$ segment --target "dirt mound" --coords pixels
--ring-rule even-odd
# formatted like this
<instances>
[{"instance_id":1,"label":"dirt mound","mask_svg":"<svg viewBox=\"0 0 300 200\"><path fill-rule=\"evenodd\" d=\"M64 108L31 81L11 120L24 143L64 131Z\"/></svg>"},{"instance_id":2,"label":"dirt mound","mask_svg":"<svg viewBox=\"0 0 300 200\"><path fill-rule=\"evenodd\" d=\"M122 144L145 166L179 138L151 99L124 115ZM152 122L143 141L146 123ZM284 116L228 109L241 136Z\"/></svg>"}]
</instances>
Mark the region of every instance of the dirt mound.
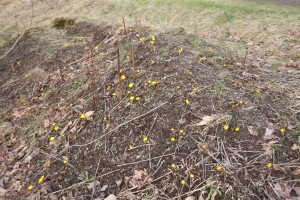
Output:
<instances>
[{"instance_id":1,"label":"dirt mound","mask_svg":"<svg viewBox=\"0 0 300 200\"><path fill-rule=\"evenodd\" d=\"M297 81L299 74L273 73L260 69L221 46L212 45L179 29L161 33L154 32L148 27L105 26L98 27L82 22L73 22L64 27L67 42L53 52L49 52L48 45L40 40L31 40L24 38L0 63L2 67L0 91L2 111L0 123L3 130L0 159L5 163L1 173L0 195L10 199L28 197L34 199L80 198L84 199L103 198L115 193L120 199L170 199L201 198L212 199L299 198L299 140L300 118L298 108L299 88ZM17 65L19 70L13 71L11 67Z\"/></svg>"}]
</instances>

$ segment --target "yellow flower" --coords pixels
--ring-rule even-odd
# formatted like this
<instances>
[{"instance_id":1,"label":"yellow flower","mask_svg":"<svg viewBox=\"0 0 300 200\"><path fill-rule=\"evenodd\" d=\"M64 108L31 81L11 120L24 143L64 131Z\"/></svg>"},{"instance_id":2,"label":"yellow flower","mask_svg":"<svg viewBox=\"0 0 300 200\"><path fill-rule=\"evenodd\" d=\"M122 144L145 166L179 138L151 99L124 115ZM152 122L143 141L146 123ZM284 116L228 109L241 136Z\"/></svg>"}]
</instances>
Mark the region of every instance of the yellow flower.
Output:
<instances>
[{"instance_id":1,"label":"yellow flower","mask_svg":"<svg viewBox=\"0 0 300 200\"><path fill-rule=\"evenodd\" d=\"M131 91L129 90L126 92L129 94L131 94Z\"/></svg>"},{"instance_id":2,"label":"yellow flower","mask_svg":"<svg viewBox=\"0 0 300 200\"><path fill-rule=\"evenodd\" d=\"M130 100L132 101L136 98L134 96L130 96Z\"/></svg>"},{"instance_id":3,"label":"yellow flower","mask_svg":"<svg viewBox=\"0 0 300 200\"><path fill-rule=\"evenodd\" d=\"M106 121L107 119L107 117L105 117L104 116L103 121Z\"/></svg>"},{"instance_id":4,"label":"yellow flower","mask_svg":"<svg viewBox=\"0 0 300 200\"><path fill-rule=\"evenodd\" d=\"M181 135L180 138L181 139L183 139L185 137Z\"/></svg>"},{"instance_id":5,"label":"yellow flower","mask_svg":"<svg viewBox=\"0 0 300 200\"><path fill-rule=\"evenodd\" d=\"M171 131L174 132L176 130L173 128L171 128Z\"/></svg>"},{"instance_id":6,"label":"yellow flower","mask_svg":"<svg viewBox=\"0 0 300 200\"><path fill-rule=\"evenodd\" d=\"M32 190L34 188L33 185L29 185L27 189L30 190Z\"/></svg>"},{"instance_id":7,"label":"yellow flower","mask_svg":"<svg viewBox=\"0 0 300 200\"><path fill-rule=\"evenodd\" d=\"M123 71L123 69L120 69L119 72L122 73Z\"/></svg>"},{"instance_id":8,"label":"yellow flower","mask_svg":"<svg viewBox=\"0 0 300 200\"><path fill-rule=\"evenodd\" d=\"M66 43L65 42L64 47L68 47L69 45L70 44Z\"/></svg>"},{"instance_id":9,"label":"yellow flower","mask_svg":"<svg viewBox=\"0 0 300 200\"><path fill-rule=\"evenodd\" d=\"M149 138L145 137L143 139L144 142L148 141L148 139Z\"/></svg>"},{"instance_id":10,"label":"yellow flower","mask_svg":"<svg viewBox=\"0 0 300 200\"><path fill-rule=\"evenodd\" d=\"M83 44L86 45L86 42L84 40Z\"/></svg>"},{"instance_id":11,"label":"yellow flower","mask_svg":"<svg viewBox=\"0 0 300 200\"><path fill-rule=\"evenodd\" d=\"M185 180L181 180L181 184L184 185L185 184Z\"/></svg>"},{"instance_id":12,"label":"yellow flower","mask_svg":"<svg viewBox=\"0 0 300 200\"><path fill-rule=\"evenodd\" d=\"M190 179L191 177L192 179L196 177L195 176L192 172L190 175Z\"/></svg>"},{"instance_id":13,"label":"yellow flower","mask_svg":"<svg viewBox=\"0 0 300 200\"><path fill-rule=\"evenodd\" d=\"M173 138L172 136L171 141L174 142L175 140L174 136Z\"/></svg>"},{"instance_id":14,"label":"yellow flower","mask_svg":"<svg viewBox=\"0 0 300 200\"><path fill-rule=\"evenodd\" d=\"M104 56L104 52L100 52L102 53L98 54L102 57Z\"/></svg>"},{"instance_id":15,"label":"yellow flower","mask_svg":"<svg viewBox=\"0 0 300 200\"><path fill-rule=\"evenodd\" d=\"M272 168L273 164L272 166L272 163L268 163L267 167L270 168Z\"/></svg>"},{"instance_id":16,"label":"yellow flower","mask_svg":"<svg viewBox=\"0 0 300 200\"><path fill-rule=\"evenodd\" d=\"M205 145L203 145L202 148L205 149L208 147Z\"/></svg>"},{"instance_id":17,"label":"yellow flower","mask_svg":"<svg viewBox=\"0 0 300 200\"><path fill-rule=\"evenodd\" d=\"M148 83L151 83L153 81L149 80L148 79Z\"/></svg>"},{"instance_id":18,"label":"yellow flower","mask_svg":"<svg viewBox=\"0 0 300 200\"><path fill-rule=\"evenodd\" d=\"M204 55L200 60L202 61L206 61L207 59Z\"/></svg>"},{"instance_id":19,"label":"yellow flower","mask_svg":"<svg viewBox=\"0 0 300 200\"><path fill-rule=\"evenodd\" d=\"M177 166L175 164L171 164L171 168L175 168Z\"/></svg>"},{"instance_id":20,"label":"yellow flower","mask_svg":"<svg viewBox=\"0 0 300 200\"><path fill-rule=\"evenodd\" d=\"M235 132L239 132L240 128L238 127L236 127L235 130Z\"/></svg>"},{"instance_id":21,"label":"yellow flower","mask_svg":"<svg viewBox=\"0 0 300 200\"><path fill-rule=\"evenodd\" d=\"M59 126L55 126L54 129L56 131L60 130L59 129Z\"/></svg>"},{"instance_id":22,"label":"yellow flower","mask_svg":"<svg viewBox=\"0 0 300 200\"><path fill-rule=\"evenodd\" d=\"M219 166L219 164L216 168L217 171L221 171L222 170L222 166Z\"/></svg>"},{"instance_id":23,"label":"yellow flower","mask_svg":"<svg viewBox=\"0 0 300 200\"><path fill-rule=\"evenodd\" d=\"M111 86L107 86L106 90L109 91L111 88Z\"/></svg>"},{"instance_id":24,"label":"yellow flower","mask_svg":"<svg viewBox=\"0 0 300 200\"><path fill-rule=\"evenodd\" d=\"M113 93L112 96L116 96L116 93Z\"/></svg>"},{"instance_id":25,"label":"yellow flower","mask_svg":"<svg viewBox=\"0 0 300 200\"><path fill-rule=\"evenodd\" d=\"M161 82L155 81L153 81L151 82L152 86L155 86L159 84Z\"/></svg>"},{"instance_id":26,"label":"yellow flower","mask_svg":"<svg viewBox=\"0 0 300 200\"><path fill-rule=\"evenodd\" d=\"M133 83L131 83L127 86L130 88L134 87L133 86Z\"/></svg>"},{"instance_id":27,"label":"yellow flower","mask_svg":"<svg viewBox=\"0 0 300 200\"><path fill-rule=\"evenodd\" d=\"M99 47L97 45L95 48L96 52L97 51Z\"/></svg>"},{"instance_id":28,"label":"yellow flower","mask_svg":"<svg viewBox=\"0 0 300 200\"><path fill-rule=\"evenodd\" d=\"M256 91L257 94L260 94L260 90L258 88Z\"/></svg>"},{"instance_id":29,"label":"yellow flower","mask_svg":"<svg viewBox=\"0 0 300 200\"><path fill-rule=\"evenodd\" d=\"M285 131L284 127L283 129L282 127L280 130L281 133L284 133Z\"/></svg>"},{"instance_id":30,"label":"yellow flower","mask_svg":"<svg viewBox=\"0 0 300 200\"><path fill-rule=\"evenodd\" d=\"M155 43L154 41L150 41L150 42L153 46Z\"/></svg>"},{"instance_id":31,"label":"yellow flower","mask_svg":"<svg viewBox=\"0 0 300 200\"><path fill-rule=\"evenodd\" d=\"M227 131L229 128L229 126L228 125L224 125L224 129Z\"/></svg>"},{"instance_id":32,"label":"yellow flower","mask_svg":"<svg viewBox=\"0 0 300 200\"><path fill-rule=\"evenodd\" d=\"M85 118L85 114L81 114L80 118L83 119Z\"/></svg>"},{"instance_id":33,"label":"yellow flower","mask_svg":"<svg viewBox=\"0 0 300 200\"><path fill-rule=\"evenodd\" d=\"M180 48L178 51L178 52L180 56L183 51L183 48Z\"/></svg>"},{"instance_id":34,"label":"yellow flower","mask_svg":"<svg viewBox=\"0 0 300 200\"><path fill-rule=\"evenodd\" d=\"M239 104L243 104L243 100L241 100L240 99Z\"/></svg>"},{"instance_id":35,"label":"yellow flower","mask_svg":"<svg viewBox=\"0 0 300 200\"><path fill-rule=\"evenodd\" d=\"M176 88L179 89L180 89L180 86L177 85Z\"/></svg>"},{"instance_id":36,"label":"yellow flower","mask_svg":"<svg viewBox=\"0 0 300 200\"><path fill-rule=\"evenodd\" d=\"M54 141L55 139L56 138L52 136L51 138L50 136L50 141Z\"/></svg>"},{"instance_id":37,"label":"yellow flower","mask_svg":"<svg viewBox=\"0 0 300 200\"><path fill-rule=\"evenodd\" d=\"M156 39L155 36L152 36L151 39L153 41L157 40Z\"/></svg>"},{"instance_id":38,"label":"yellow flower","mask_svg":"<svg viewBox=\"0 0 300 200\"><path fill-rule=\"evenodd\" d=\"M182 129L180 129L180 133L184 133L184 130Z\"/></svg>"},{"instance_id":39,"label":"yellow flower","mask_svg":"<svg viewBox=\"0 0 300 200\"><path fill-rule=\"evenodd\" d=\"M122 80L125 80L126 78L125 74L124 76L123 74L121 77Z\"/></svg>"},{"instance_id":40,"label":"yellow flower","mask_svg":"<svg viewBox=\"0 0 300 200\"><path fill-rule=\"evenodd\" d=\"M212 47L209 47L209 51L212 52L213 51Z\"/></svg>"},{"instance_id":41,"label":"yellow flower","mask_svg":"<svg viewBox=\"0 0 300 200\"><path fill-rule=\"evenodd\" d=\"M38 181L38 183L44 182L43 181L45 177L44 175L40 177Z\"/></svg>"},{"instance_id":42,"label":"yellow flower","mask_svg":"<svg viewBox=\"0 0 300 200\"><path fill-rule=\"evenodd\" d=\"M145 39L145 37L143 37L139 38L140 41L144 41Z\"/></svg>"},{"instance_id":43,"label":"yellow flower","mask_svg":"<svg viewBox=\"0 0 300 200\"><path fill-rule=\"evenodd\" d=\"M57 123L53 123L52 126L55 126L56 124Z\"/></svg>"},{"instance_id":44,"label":"yellow flower","mask_svg":"<svg viewBox=\"0 0 300 200\"><path fill-rule=\"evenodd\" d=\"M134 148L133 147L132 145L129 145L129 148L130 150Z\"/></svg>"},{"instance_id":45,"label":"yellow flower","mask_svg":"<svg viewBox=\"0 0 300 200\"><path fill-rule=\"evenodd\" d=\"M190 103L188 99L186 99L185 102L188 106Z\"/></svg>"},{"instance_id":46,"label":"yellow flower","mask_svg":"<svg viewBox=\"0 0 300 200\"><path fill-rule=\"evenodd\" d=\"M68 160L69 160L68 157L66 157L63 162L65 164L67 164Z\"/></svg>"},{"instance_id":47,"label":"yellow flower","mask_svg":"<svg viewBox=\"0 0 300 200\"><path fill-rule=\"evenodd\" d=\"M192 90L195 92L199 89L196 87Z\"/></svg>"},{"instance_id":48,"label":"yellow flower","mask_svg":"<svg viewBox=\"0 0 300 200\"><path fill-rule=\"evenodd\" d=\"M140 100L140 97L136 97L135 100L138 101Z\"/></svg>"}]
</instances>

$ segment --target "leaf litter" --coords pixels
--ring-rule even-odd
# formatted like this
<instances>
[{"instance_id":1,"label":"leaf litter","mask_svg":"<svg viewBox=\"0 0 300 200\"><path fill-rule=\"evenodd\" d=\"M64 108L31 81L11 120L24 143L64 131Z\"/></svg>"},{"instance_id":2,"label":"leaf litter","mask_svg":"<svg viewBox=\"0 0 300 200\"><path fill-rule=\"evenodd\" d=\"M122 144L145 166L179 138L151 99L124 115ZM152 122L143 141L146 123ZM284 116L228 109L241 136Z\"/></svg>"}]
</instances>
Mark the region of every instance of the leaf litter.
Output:
<instances>
[{"instance_id":1,"label":"leaf litter","mask_svg":"<svg viewBox=\"0 0 300 200\"><path fill-rule=\"evenodd\" d=\"M8 109L7 115L2 115L5 134L1 135L6 145L1 146L0 160L6 162L1 170L0 195L10 198L20 197L33 198L65 199L89 194L94 188L93 199L115 199L127 196L131 199L142 198L145 192L156 197L193 199L220 198L251 198L254 194L260 198L272 197L295 198L299 197L299 185L295 181L298 175L297 161L298 139L288 133L279 135L278 128L285 127L288 131L300 129L297 123L297 112L292 107L286 109L291 113L281 110L286 101L280 98L286 95L292 98L296 89L288 79L296 74L283 75L282 79L291 84L288 90L276 90L269 86L268 78L278 79L278 76L265 74L260 70L248 66L245 70L234 63L242 63L239 58L223 54L228 51L221 46L214 49L205 41L202 48L195 50L191 43L182 43L177 36L186 37L185 32L165 33L153 39L147 27L133 27L125 33L110 26L98 28L87 23L80 22L66 29L67 34L75 34L78 41L57 49L50 61L40 55L49 55L42 48L40 53L30 55L26 44L22 40L15 50L24 53L21 57L36 66L42 66L36 71L45 77L38 82L28 76L19 89L13 84L1 88L1 95L6 98L1 104ZM94 43L99 42L93 49L93 61L97 63L95 84L96 88L97 110L92 109L91 74L92 70L86 44L82 40L90 32L94 33ZM116 70L116 46L118 42L125 44L129 41L127 37L132 39L135 52L136 65L132 66L131 50L121 48L122 72ZM129 101L126 81L134 82L134 87L129 92L141 98L137 101ZM4 66L15 62L17 53L13 51L11 55L0 62ZM11 109L15 96L12 91L23 97ZM126 78L120 85L118 77L120 73L126 74ZM183 44L187 46L180 55L172 49L180 49ZM28 72L21 69L12 76L18 77ZM42 185L38 185L37 181L42 175L46 177ZM284 153L280 154L273 146L278 144ZM279 113L283 113L282 120L273 120ZM132 67L138 67L134 78L131 73ZM3 81L11 71L7 70L1 77ZM148 80L159 81L158 85L149 84ZM139 40L140 35L146 36L145 43ZM60 127L57 131L53 130L52 123ZM270 181L273 186L263 185L265 181ZM121 98L118 93L119 87L123 88ZM164 101L165 105L154 111ZM97 171L98 177L90 177ZM267 195L260 193L261 189L266 191ZM54 141L49 141L49 137L55 137ZM225 63L227 68L219 69ZM32 184L33 190L26 189ZM79 118L84 112L84 119ZM284 182L277 183L278 178ZM268 163L273 165L268 169ZM229 128L224 130L225 124ZM146 136L149 140L143 141ZM239 104L235 102L248 102Z\"/></svg>"}]
</instances>

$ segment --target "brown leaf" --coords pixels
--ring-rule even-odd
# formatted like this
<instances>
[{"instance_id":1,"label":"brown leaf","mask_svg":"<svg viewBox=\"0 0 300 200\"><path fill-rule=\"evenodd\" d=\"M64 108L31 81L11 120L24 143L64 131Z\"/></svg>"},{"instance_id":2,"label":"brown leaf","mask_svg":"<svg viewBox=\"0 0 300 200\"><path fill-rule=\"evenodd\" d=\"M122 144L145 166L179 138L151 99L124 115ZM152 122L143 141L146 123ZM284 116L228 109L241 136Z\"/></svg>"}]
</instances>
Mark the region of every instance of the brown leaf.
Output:
<instances>
[{"instance_id":1,"label":"brown leaf","mask_svg":"<svg viewBox=\"0 0 300 200\"><path fill-rule=\"evenodd\" d=\"M4 197L7 191L8 190L6 190L0 186L0 197Z\"/></svg>"},{"instance_id":2,"label":"brown leaf","mask_svg":"<svg viewBox=\"0 0 300 200\"><path fill-rule=\"evenodd\" d=\"M257 129L253 126L248 126L248 130L251 135L257 136L258 134Z\"/></svg>"},{"instance_id":3,"label":"brown leaf","mask_svg":"<svg viewBox=\"0 0 300 200\"><path fill-rule=\"evenodd\" d=\"M295 175L300 175L300 168L298 168L291 173Z\"/></svg>"},{"instance_id":4,"label":"brown leaf","mask_svg":"<svg viewBox=\"0 0 300 200\"><path fill-rule=\"evenodd\" d=\"M285 198L289 198L290 196L291 190L287 185L286 183L282 184L276 183L274 186L274 190L276 190L280 195L281 196Z\"/></svg>"},{"instance_id":5,"label":"brown leaf","mask_svg":"<svg viewBox=\"0 0 300 200\"><path fill-rule=\"evenodd\" d=\"M273 168L278 171L282 171L282 172L286 173L286 172L285 168L278 164L273 164Z\"/></svg>"},{"instance_id":6,"label":"brown leaf","mask_svg":"<svg viewBox=\"0 0 300 200\"><path fill-rule=\"evenodd\" d=\"M105 185L101 187L100 191L103 192L107 190L108 186L109 185Z\"/></svg>"},{"instance_id":7,"label":"brown leaf","mask_svg":"<svg viewBox=\"0 0 300 200\"><path fill-rule=\"evenodd\" d=\"M93 119L92 116L94 113L94 111L89 111L85 113L85 116L87 120L92 120Z\"/></svg>"},{"instance_id":8,"label":"brown leaf","mask_svg":"<svg viewBox=\"0 0 300 200\"><path fill-rule=\"evenodd\" d=\"M92 182L88 184L87 188L90 189L91 189L100 184L100 182L98 181L92 181Z\"/></svg>"},{"instance_id":9,"label":"brown leaf","mask_svg":"<svg viewBox=\"0 0 300 200\"><path fill-rule=\"evenodd\" d=\"M50 121L48 120L44 120L44 127L47 128L50 126Z\"/></svg>"},{"instance_id":10,"label":"brown leaf","mask_svg":"<svg viewBox=\"0 0 300 200\"><path fill-rule=\"evenodd\" d=\"M197 198L194 196L188 196L188 197L184 199L186 200L195 200Z\"/></svg>"},{"instance_id":11,"label":"brown leaf","mask_svg":"<svg viewBox=\"0 0 300 200\"><path fill-rule=\"evenodd\" d=\"M111 194L109 196L104 199L105 200L117 200L117 197L115 195Z\"/></svg>"},{"instance_id":12,"label":"brown leaf","mask_svg":"<svg viewBox=\"0 0 300 200\"><path fill-rule=\"evenodd\" d=\"M271 141L267 143L264 143L262 144L263 148L264 152L265 150L265 155L271 156L272 155L274 150L273 149L271 146L273 144L277 143L277 141Z\"/></svg>"},{"instance_id":13,"label":"brown leaf","mask_svg":"<svg viewBox=\"0 0 300 200\"><path fill-rule=\"evenodd\" d=\"M33 152L24 159L23 163L29 163L33 157L37 156L39 153L39 149L35 149Z\"/></svg>"},{"instance_id":14,"label":"brown leaf","mask_svg":"<svg viewBox=\"0 0 300 200\"><path fill-rule=\"evenodd\" d=\"M204 116L202 119L202 121L198 123L191 125L192 126L201 126L208 125L213 122L216 118L216 116Z\"/></svg>"},{"instance_id":15,"label":"brown leaf","mask_svg":"<svg viewBox=\"0 0 300 200\"><path fill-rule=\"evenodd\" d=\"M295 187L292 189L295 190L295 191L299 197L300 195L300 187Z\"/></svg>"},{"instance_id":16,"label":"brown leaf","mask_svg":"<svg viewBox=\"0 0 300 200\"><path fill-rule=\"evenodd\" d=\"M263 137L264 140L266 140L274 138L273 132L274 134L274 129L268 128L266 128L266 131L264 136Z\"/></svg>"}]
</instances>

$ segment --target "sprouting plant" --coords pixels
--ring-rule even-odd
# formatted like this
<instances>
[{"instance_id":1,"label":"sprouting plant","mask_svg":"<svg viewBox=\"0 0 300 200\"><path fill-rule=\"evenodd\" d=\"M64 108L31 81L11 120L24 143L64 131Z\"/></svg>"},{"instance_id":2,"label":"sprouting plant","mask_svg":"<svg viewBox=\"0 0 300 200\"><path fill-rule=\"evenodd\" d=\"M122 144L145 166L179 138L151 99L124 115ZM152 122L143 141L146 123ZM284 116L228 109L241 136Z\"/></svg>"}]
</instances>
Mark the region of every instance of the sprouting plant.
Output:
<instances>
[{"instance_id":1,"label":"sprouting plant","mask_svg":"<svg viewBox=\"0 0 300 200\"><path fill-rule=\"evenodd\" d=\"M280 145L276 144L272 144L271 146L274 150L276 153L281 154L282 153L282 149Z\"/></svg>"}]
</instances>

